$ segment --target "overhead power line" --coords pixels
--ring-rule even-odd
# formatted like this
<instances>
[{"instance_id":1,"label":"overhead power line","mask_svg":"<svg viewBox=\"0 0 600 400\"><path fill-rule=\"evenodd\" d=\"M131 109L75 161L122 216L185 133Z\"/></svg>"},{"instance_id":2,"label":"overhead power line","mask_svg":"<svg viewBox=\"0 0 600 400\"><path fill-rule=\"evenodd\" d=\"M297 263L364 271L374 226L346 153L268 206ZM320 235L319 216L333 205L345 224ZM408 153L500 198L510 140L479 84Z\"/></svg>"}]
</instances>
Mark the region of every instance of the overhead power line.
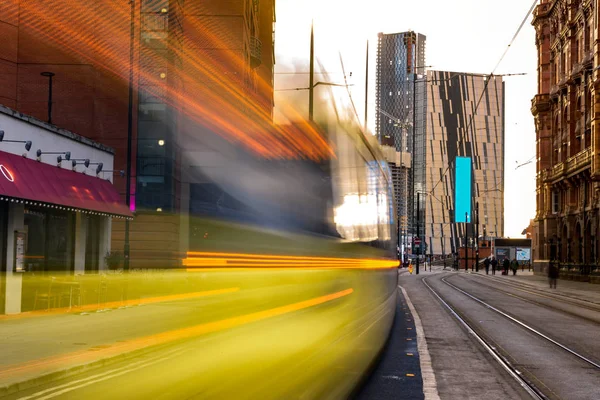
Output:
<instances>
[{"instance_id":1,"label":"overhead power line","mask_svg":"<svg viewBox=\"0 0 600 400\"><path fill-rule=\"evenodd\" d=\"M497 69L505 57L508 52L510 48L514 43L530 15L534 10L539 0L534 0L531 7L526 14L510 42L492 71L488 76L486 80L484 88L477 102L466 129L465 128L465 132L468 132L474 120L475 116L490 82L492 77L494 77ZM438 181L431 190L432 193L435 189L443 180L450 168L450 162L446 169ZM459 144L463 143L464 133L459 140ZM510 74L513 75L519 75L517 74Z\"/></svg>"}]
</instances>

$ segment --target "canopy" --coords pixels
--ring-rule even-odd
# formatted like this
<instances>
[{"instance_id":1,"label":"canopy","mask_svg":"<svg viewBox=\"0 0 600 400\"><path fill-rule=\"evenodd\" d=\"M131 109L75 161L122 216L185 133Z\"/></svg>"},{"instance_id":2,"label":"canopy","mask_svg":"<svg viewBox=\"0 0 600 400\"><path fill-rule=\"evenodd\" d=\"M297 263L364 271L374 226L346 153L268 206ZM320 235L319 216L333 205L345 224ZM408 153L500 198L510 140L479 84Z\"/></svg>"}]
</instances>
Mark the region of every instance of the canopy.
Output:
<instances>
[{"instance_id":1,"label":"canopy","mask_svg":"<svg viewBox=\"0 0 600 400\"><path fill-rule=\"evenodd\" d=\"M121 197L110 181L87 175L83 173L70 170L32 160L16 155L0 151L0 199L8 200L15 199L35 204L63 207L67 209L92 212L113 216L126 217L132 217L132 214L126 205L122 202Z\"/></svg>"}]
</instances>

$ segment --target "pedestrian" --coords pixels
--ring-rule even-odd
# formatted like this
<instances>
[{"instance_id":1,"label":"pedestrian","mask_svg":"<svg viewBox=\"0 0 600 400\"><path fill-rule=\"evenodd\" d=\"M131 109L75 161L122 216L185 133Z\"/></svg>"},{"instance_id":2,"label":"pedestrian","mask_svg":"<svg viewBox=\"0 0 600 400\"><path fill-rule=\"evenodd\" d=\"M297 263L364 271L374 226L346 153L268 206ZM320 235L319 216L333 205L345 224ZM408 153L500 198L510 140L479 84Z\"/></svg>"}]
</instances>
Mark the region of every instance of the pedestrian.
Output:
<instances>
[{"instance_id":1,"label":"pedestrian","mask_svg":"<svg viewBox=\"0 0 600 400\"><path fill-rule=\"evenodd\" d=\"M505 257L503 263L503 270L502 274L504 275L508 275L508 271L510 267L510 262L508 258L509 257Z\"/></svg>"},{"instance_id":2,"label":"pedestrian","mask_svg":"<svg viewBox=\"0 0 600 400\"><path fill-rule=\"evenodd\" d=\"M489 258L486 258L484 261L484 263L486 274L487 275L489 274L490 262Z\"/></svg>"},{"instance_id":3,"label":"pedestrian","mask_svg":"<svg viewBox=\"0 0 600 400\"><path fill-rule=\"evenodd\" d=\"M495 275L496 270L498 266L498 262L496 258L494 257L492 257L491 265L492 269L492 275Z\"/></svg>"},{"instance_id":4,"label":"pedestrian","mask_svg":"<svg viewBox=\"0 0 600 400\"><path fill-rule=\"evenodd\" d=\"M548 273L549 282L551 290L552 288L556 289L557 279L559 275L559 271L556 259L552 259L549 264Z\"/></svg>"},{"instance_id":5,"label":"pedestrian","mask_svg":"<svg viewBox=\"0 0 600 400\"><path fill-rule=\"evenodd\" d=\"M511 268L513 272L513 276L515 276L517 272L518 268L519 265L517 260L516 259L512 259L514 260L511 263Z\"/></svg>"}]
</instances>

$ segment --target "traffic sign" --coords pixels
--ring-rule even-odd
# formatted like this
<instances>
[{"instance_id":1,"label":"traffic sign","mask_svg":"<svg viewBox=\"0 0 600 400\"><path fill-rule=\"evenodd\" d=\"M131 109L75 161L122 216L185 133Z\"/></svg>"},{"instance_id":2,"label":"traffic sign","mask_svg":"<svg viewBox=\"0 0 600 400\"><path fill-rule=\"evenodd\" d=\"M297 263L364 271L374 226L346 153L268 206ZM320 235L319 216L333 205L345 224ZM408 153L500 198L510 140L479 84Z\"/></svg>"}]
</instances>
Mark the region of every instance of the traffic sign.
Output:
<instances>
[{"instance_id":1,"label":"traffic sign","mask_svg":"<svg viewBox=\"0 0 600 400\"><path fill-rule=\"evenodd\" d=\"M416 245L420 245L421 241L422 240L418 237L415 237L414 240L414 244Z\"/></svg>"}]
</instances>

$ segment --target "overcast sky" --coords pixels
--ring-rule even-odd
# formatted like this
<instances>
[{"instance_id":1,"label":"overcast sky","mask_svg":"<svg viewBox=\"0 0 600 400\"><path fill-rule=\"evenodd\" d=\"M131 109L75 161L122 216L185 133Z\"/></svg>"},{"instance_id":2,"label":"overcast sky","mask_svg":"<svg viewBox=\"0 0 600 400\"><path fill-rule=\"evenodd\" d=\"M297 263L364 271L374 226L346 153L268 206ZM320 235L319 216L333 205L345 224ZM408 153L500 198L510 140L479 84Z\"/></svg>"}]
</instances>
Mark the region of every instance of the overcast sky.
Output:
<instances>
[{"instance_id":1,"label":"overcast sky","mask_svg":"<svg viewBox=\"0 0 600 400\"><path fill-rule=\"evenodd\" d=\"M339 53L341 53L347 74L351 71L352 95L361 118L364 114L366 42L370 41L369 102L369 127L374 131L374 93L377 32L392 33L413 30L427 36L426 62L432 69L466 72L490 73L497 64L532 4L530 0L428 0L411 1L395 0L277 0L276 49L276 72L297 71L308 72L310 25L314 18L316 57L330 74L328 80L343 83ZM533 118L530 111L532 98L537 92L535 32L529 19L497 70L496 74L525 73L529 75L506 78L506 129L505 236L518 237L535 214L535 162L515 170L517 165L535 157L535 134ZM276 77L276 88L281 89L308 85L308 76L299 77L278 73ZM307 92L277 91L276 102L293 101L303 114L302 105L307 103Z\"/></svg>"}]
</instances>

